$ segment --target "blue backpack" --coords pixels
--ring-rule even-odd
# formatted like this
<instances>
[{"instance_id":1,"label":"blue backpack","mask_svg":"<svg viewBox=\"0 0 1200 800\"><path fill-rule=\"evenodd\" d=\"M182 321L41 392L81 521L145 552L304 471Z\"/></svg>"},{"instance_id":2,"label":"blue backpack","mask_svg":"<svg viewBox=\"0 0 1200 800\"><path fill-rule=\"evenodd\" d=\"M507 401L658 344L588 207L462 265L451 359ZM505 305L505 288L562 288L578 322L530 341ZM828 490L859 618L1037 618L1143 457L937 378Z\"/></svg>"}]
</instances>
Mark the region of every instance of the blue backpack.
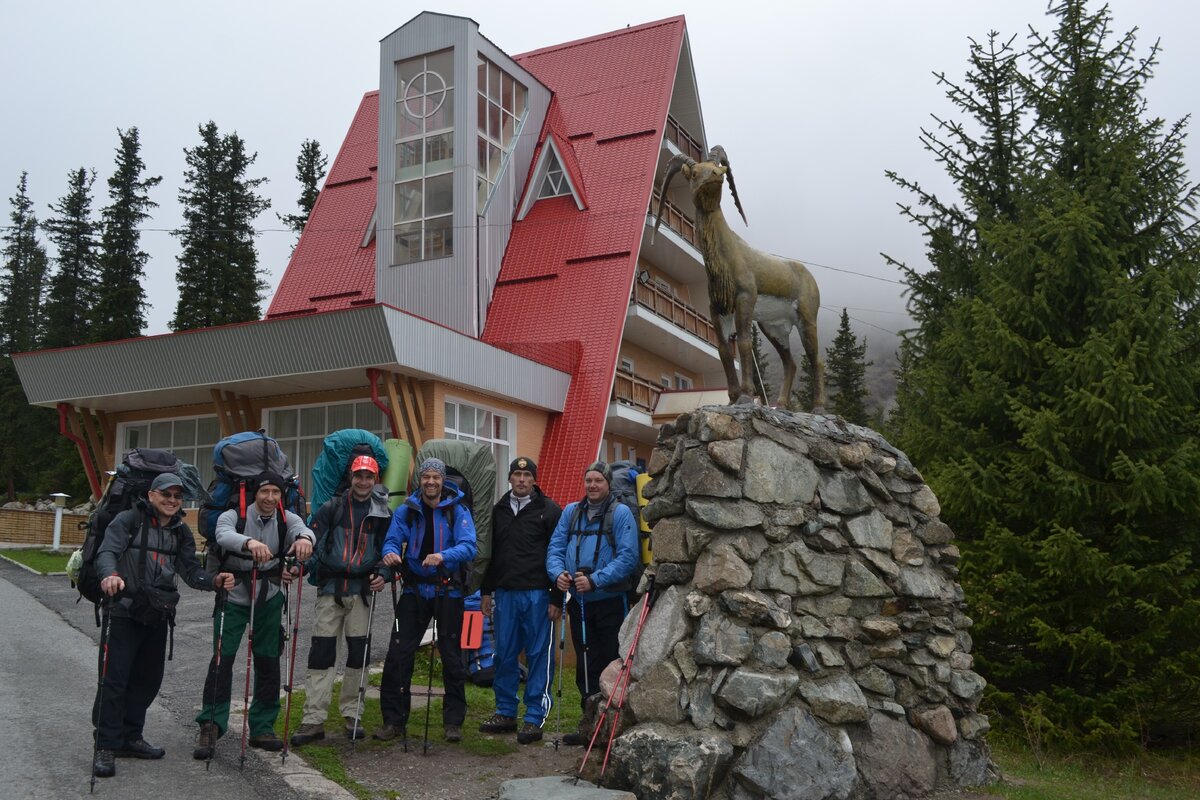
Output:
<instances>
[{"instance_id":1,"label":"blue backpack","mask_svg":"<svg viewBox=\"0 0 1200 800\"><path fill-rule=\"evenodd\" d=\"M198 527L210 553L217 549L215 538L216 523L221 514L230 509L238 510L237 531L244 532L247 508L253 504L256 478L264 472L273 472L282 477L287 487L283 494L282 503L285 511L305 517L307 513L306 504L299 482L277 441L261 430L239 433L222 439L214 446L213 465L215 476L208 489L210 500L202 505L198 517ZM283 541L286 530L285 516L281 513L278 517L280 528L280 541Z\"/></svg>"}]
</instances>

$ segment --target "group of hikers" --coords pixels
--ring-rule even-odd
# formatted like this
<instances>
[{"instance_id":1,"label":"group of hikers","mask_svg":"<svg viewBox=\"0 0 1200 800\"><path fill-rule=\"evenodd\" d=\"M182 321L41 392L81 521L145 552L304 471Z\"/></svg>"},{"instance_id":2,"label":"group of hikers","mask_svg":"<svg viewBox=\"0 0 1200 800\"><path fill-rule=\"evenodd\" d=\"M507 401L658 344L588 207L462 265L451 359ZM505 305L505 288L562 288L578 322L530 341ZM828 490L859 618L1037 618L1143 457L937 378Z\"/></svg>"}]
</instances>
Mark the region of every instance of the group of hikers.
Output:
<instances>
[{"instance_id":1,"label":"group of hikers","mask_svg":"<svg viewBox=\"0 0 1200 800\"><path fill-rule=\"evenodd\" d=\"M443 733L446 742L460 742L467 709L465 686L468 674L460 643L468 572L478 552L475 518L442 459L428 457L416 469L417 488L392 512L376 458L357 454L347 468L347 488L317 508L308 526L300 514L284 511L285 478L267 471L249 485L245 514L230 508L217 518L215 540L220 557L204 569L183 514L184 482L175 473L157 475L145 495L109 523L96 555L104 615L97 693L91 717L96 730L92 778L114 776L116 758L159 759L166 753L144 739L145 716L161 685L168 634L166 618L144 611L177 602L176 575L193 588L215 591L212 656L202 692L194 759L210 760L228 728L234 663L244 634L247 639L246 696L253 662L254 698L243 721L242 745L273 752L327 738L325 723L334 688L338 642L344 638L346 661L338 702L347 738L363 738L362 703L375 599L390 585L395 616L379 689L382 725L370 734L378 740L407 740L414 661L432 619L444 674ZM600 688L600 672L619 655L618 635L640 558L637 523L631 510L612 495L612 467L599 460L583 470L584 498L561 509L537 485L538 469L534 460L521 456L509 464L509 487L491 512L491 559L483 576L481 611L492 619L495 645L494 712L478 729L487 734L515 733L519 744L538 742L552 706L554 628L569 617L576 660L576 682L584 705ZM274 732L280 708L283 616L291 582L317 586L302 724L285 741ZM589 744L583 725L560 739L566 745ZM519 696L522 658L526 669L523 714Z\"/></svg>"}]
</instances>

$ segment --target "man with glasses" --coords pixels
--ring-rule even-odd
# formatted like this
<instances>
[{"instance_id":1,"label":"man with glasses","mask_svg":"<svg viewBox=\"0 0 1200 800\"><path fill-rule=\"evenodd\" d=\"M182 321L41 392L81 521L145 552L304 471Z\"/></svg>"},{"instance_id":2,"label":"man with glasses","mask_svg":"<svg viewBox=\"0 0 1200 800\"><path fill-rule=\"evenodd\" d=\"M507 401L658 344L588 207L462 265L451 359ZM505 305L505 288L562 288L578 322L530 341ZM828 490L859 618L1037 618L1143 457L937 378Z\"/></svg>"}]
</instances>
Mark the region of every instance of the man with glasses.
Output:
<instances>
[{"instance_id":1,"label":"man with glasses","mask_svg":"<svg viewBox=\"0 0 1200 800\"><path fill-rule=\"evenodd\" d=\"M160 759L166 751L147 743L142 735L147 711L161 687L168 630L174 619L174 604L178 599L175 575L181 575L190 587L205 590L232 588L234 577L225 571L210 578L197 559L193 533L182 518L183 484L178 475L167 473L155 477L144 501L138 498L133 507L117 515L106 529L103 541L97 552L96 563L110 616L107 640L108 654L102 687L98 689L92 715L97 747L92 771L98 778L115 775L115 757ZM170 608L167 613L147 604L147 594L154 593Z\"/></svg>"}]
</instances>

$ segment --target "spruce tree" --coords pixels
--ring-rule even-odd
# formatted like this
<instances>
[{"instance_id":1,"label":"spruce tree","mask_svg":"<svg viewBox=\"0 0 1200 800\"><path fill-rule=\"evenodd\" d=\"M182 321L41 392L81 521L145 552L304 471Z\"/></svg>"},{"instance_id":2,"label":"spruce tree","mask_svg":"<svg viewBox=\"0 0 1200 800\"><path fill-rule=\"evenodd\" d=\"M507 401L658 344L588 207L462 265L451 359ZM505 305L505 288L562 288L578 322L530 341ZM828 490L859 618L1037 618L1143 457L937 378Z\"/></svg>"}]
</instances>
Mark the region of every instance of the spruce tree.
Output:
<instances>
[{"instance_id":1,"label":"spruce tree","mask_svg":"<svg viewBox=\"0 0 1200 800\"><path fill-rule=\"evenodd\" d=\"M1083 0L1067 0L1051 9L1057 27L1050 36L1032 32L1023 54L993 35L986 44L971 43L966 83L939 77L962 119L945 119L921 137L957 188L957 204L895 175L893 179L916 194L918 207L904 210L925 234L931 270L908 273L911 311L919 326L910 334L899 440L940 496L943 516L959 534L963 551L961 579L972 608L978 670L990 680L997 719L1037 726L1049 742L1116 747L1185 739L1200 722L1200 445L1197 435L1197 309L1200 258L1193 213L1199 188L1187 179L1183 155L1185 122L1166 123L1149 115L1143 93L1156 62L1157 46L1139 55L1133 31L1115 37L1107 7L1090 14Z\"/></svg>"},{"instance_id":2,"label":"spruce tree","mask_svg":"<svg viewBox=\"0 0 1200 800\"><path fill-rule=\"evenodd\" d=\"M179 190L179 200L183 207L184 227L174 232L181 242L182 250L177 258L179 298L171 327L176 331L258 319L261 296L266 287L258 267L254 223L259 214L269 208L270 202L255 191L268 179L246 177L257 156L246 151L244 141L235 133L221 135L215 123L211 121L199 127L201 143L192 149L185 148L185 185Z\"/></svg>"},{"instance_id":3,"label":"spruce tree","mask_svg":"<svg viewBox=\"0 0 1200 800\"><path fill-rule=\"evenodd\" d=\"M48 282L48 289L43 311L44 330L41 345L48 348L73 346L90 341L90 317L96 304L98 283L96 225L91 212L91 188L95 179L95 173L81 167L69 173L67 194L49 208L56 214L41 224L57 251L56 268Z\"/></svg>"},{"instance_id":4,"label":"spruce tree","mask_svg":"<svg viewBox=\"0 0 1200 800\"><path fill-rule=\"evenodd\" d=\"M322 152L318 140L305 139L302 145L296 164L296 177L301 187L301 192L297 202L299 213L293 214L277 214L278 218L299 236L302 232L316 202L320 189L320 184L325 175L328 159Z\"/></svg>"},{"instance_id":5,"label":"spruce tree","mask_svg":"<svg viewBox=\"0 0 1200 800\"><path fill-rule=\"evenodd\" d=\"M869 362L865 362L866 342L864 338L860 343L851 329L847 310L843 307L838 332L826 352L826 374L830 392L829 411L852 423L867 426L872 421L865 405L868 394L865 384L865 372Z\"/></svg>"},{"instance_id":6,"label":"spruce tree","mask_svg":"<svg viewBox=\"0 0 1200 800\"><path fill-rule=\"evenodd\" d=\"M146 325L145 313L148 304L143 286L148 255L141 248L141 224L150 219L150 210L158 206L149 197L149 190L161 183L161 176L143 177L145 166L140 153L139 131L136 126L124 131L118 131L119 140L114 171L108 180L109 205L102 211L102 239L99 263L100 275L97 301L93 314L93 341L108 341L139 336Z\"/></svg>"}]
</instances>

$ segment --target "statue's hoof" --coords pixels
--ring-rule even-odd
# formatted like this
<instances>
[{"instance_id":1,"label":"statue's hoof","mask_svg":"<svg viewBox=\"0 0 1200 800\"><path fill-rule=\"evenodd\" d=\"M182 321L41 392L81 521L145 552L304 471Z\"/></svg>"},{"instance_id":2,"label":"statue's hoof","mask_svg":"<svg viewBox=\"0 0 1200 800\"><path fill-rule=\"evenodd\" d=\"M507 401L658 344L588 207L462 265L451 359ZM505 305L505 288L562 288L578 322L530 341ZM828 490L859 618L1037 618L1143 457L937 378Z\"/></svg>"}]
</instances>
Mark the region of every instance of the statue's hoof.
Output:
<instances>
[{"instance_id":1,"label":"statue's hoof","mask_svg":"<svg viewBox=\"0 0 1200 800\"><path fill-rule=\"evenodd\" d=\"M754 396L748 395L740 395L737 399L733 404L736 405L754 405L756 400Z\"/></svg>"}]
</instances>

